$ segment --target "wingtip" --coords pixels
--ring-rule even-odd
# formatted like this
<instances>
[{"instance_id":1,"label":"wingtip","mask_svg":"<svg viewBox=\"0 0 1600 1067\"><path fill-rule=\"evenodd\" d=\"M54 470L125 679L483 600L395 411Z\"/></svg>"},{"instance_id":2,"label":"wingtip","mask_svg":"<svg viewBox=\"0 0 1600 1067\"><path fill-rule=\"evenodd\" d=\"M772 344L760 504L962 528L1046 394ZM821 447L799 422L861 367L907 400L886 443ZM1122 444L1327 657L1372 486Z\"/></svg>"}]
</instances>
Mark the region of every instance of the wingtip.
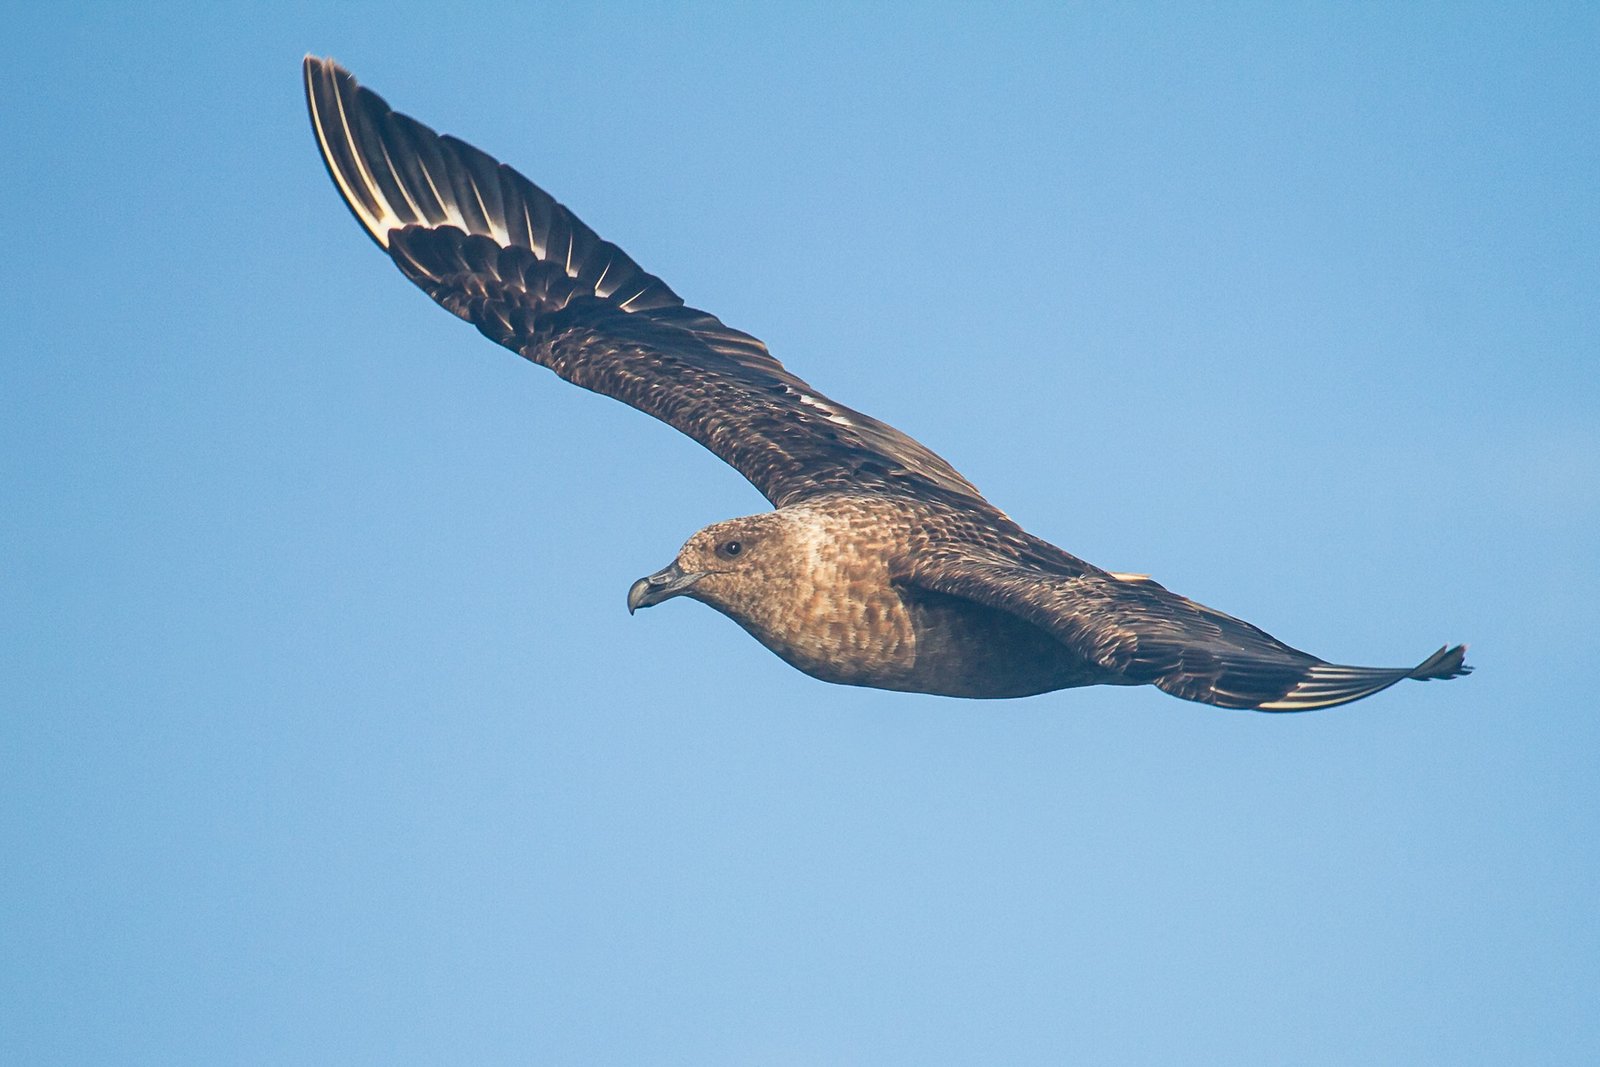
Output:
<instances>
[{"instance_id":1,"label":"wingtip","mask_svg":"<svg viewBox=\"0 0 1600 1067\"><path fill-rule=\"evenodd\" d=\"M308 84L320 73L330 74L343 69L329 57L323 57L307 52L302 58L302 74Z\"/></svg>"},{"instance_id":2,"label":"wingtip","mask_svg":"<svg viewBox=\"0 0 1600 1067\"><path fill-rule=\"evenodd\" d=\"M302 65L304 70L309 70L316 68L331 71L348 73L343 66L330 56L319 56L312 52L308 52L303 55Z\"/></svg>"},{"instance_id":3,"label":"wingtip","mask_svg":"<svg viewBox=\"0 0 1600 1067\"><path fill-rule=\"evenodd\" d=\"M379 96L361 88L352 75L331 58L307 54L303 61L303 79L309 118L325 167L347 206L372 240L387 251L389 231L404 220L399 218L380 184L372 177L371 164L363 159L364 146L360 140L361 119L354 114L362 109L386 112L388 107Z\"/></svg>"},{"instance_id":4,"label":"wingtip","mask_svg":"<svg viewBox=\"0 0 1600 1067\"><path fill-rule=\"evenodd\" d=\"M1408 677L1417 680L1445 680L1470 674L1473 668L1465 663L1464 659L1468 646L1464 644L1443 647L1411 671Z\"/></svg>"},{"instance_id":5,"label":"wingtip","mask_svg":"<svg viewBox=\"0 0 1600 1067\"><path fill-rule=\"evenodd\" d=\"M1375 694L1405 679L1425 680L1443 680L1462 676L1472 671L1464 662L1466 645L1446 645L1409 672L1402 668L1372 668L1320 663L1310 668L1304 679L1280 699L1255 705L1259 711L1303 711L1336 706Z\"/></svg>"},{"instance_id":6,"label":"wingtip","mask_svg":"<svg viewBox=\"0 0 1600 1067\"><path fill-rule=\"evenodd\" d=\"M302 61L302 72L308 95L314 94L318 81L328 85L347 83L353 88L357 84L352 74L336 60L328 56L320 56L307 52Z\"/></svg>"}]
</instances>

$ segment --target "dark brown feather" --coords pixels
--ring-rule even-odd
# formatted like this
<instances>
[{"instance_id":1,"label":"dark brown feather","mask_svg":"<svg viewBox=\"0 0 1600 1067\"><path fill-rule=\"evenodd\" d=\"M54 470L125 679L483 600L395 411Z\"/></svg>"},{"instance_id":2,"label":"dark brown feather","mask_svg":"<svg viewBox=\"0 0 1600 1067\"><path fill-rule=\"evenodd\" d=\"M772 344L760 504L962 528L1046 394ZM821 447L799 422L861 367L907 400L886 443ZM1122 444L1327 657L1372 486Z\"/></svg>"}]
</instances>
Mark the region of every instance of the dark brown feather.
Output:
<instances>
[{"instance_id":1,"label":"dark brown feather","mask_svg":"<svg viewBox=\"0 0 1600 1067\"><path fill-rule=\"evenodd\" d=\"M1333 706L1368 696L1407 678L1423 680L1454 677L1471 672L1463 663L1464 646L1443 649L1415 668L1371 668L1331 664L1285 644L1254 625L1175 594L1151 579L1122 577L1093 569L1074 576L953 547L948 551L919 553L898 562L894 569L897 582L959 597L1011 612L1049 632L1085 659L1133 683L1149 683L1182 698L1226 707L1295 712Z\"/></svg>"},{"instance_id":2,"label":"dark brown feather","mask_svg":"<svg viewBox=\"0 0 1600 1067\"><path fill-rule=\"evenodd\" d=\"M691 436L745 476L777 507L840 491L933 497L988 510L978 491L942 459L904 433L826 397L779 364L760 341L683 302L662 282L584 224L531 181L480 151L396 112L332 61L307 57L305 67L308 106L325 163L352 212L413 283L489 337L579 386L620 400Z\"/></svg>"}]
</instances>

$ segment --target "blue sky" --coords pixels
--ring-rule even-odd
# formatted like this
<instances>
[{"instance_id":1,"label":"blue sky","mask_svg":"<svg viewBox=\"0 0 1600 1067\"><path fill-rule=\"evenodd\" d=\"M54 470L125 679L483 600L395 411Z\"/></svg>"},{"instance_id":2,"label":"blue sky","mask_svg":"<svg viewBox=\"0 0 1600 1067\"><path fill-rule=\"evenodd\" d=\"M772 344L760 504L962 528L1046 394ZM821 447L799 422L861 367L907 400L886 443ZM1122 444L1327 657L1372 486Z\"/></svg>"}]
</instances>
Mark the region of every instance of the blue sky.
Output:
<instances>
[{"instance_id":1,"label":"blue sky","mask_svg":"<svg viewBox=\"0 0 1600 1067\"><path fill-rule=\"evenodd\" d=\"M1600 707L1600 370L1600 22L1592 6L960 8L492 7L384 6L18 10L0 47L5 316L0 418L0 1059L18 1063L447 1062L661 1064L1581 1062L1600 1042ZM702 524L762 508L755 490L687 438L499 351L409 287L349 219L321 168L303 112L297 63L306 51L334 55L397 106L518 166L695 304L756 335L819 389L919 436L1032 530L1105 567L1141 572L1337 661L1413 663L1446 641L1472 642L1470 680L1405 686L1344 709L1289 718L1222 712L1143 690L1092 689L986 704L831 687L793 672L712 611L681 600L628 618L623 594Z\"/></svg>"}]
</instances>

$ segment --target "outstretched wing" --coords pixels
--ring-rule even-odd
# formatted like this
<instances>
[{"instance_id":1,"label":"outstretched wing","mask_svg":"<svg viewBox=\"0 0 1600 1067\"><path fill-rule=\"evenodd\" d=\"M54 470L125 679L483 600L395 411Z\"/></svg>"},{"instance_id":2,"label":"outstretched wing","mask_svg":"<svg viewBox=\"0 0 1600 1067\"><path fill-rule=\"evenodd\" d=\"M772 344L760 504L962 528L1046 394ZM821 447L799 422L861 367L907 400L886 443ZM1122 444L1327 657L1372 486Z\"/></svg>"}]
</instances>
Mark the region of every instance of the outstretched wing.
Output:
<instances>
[{"instance_id":1,"label":"outstretched wing","mask_svg":"<svg viewBox=\"0 0 1600 1067\"><path fill-rule=\"evenodd\" d=\"M903 433L827 398L782 367L762 342L686 305L673 291L519 173L472 147L395 112L331 60L306 57L304 68L310 117L328 171L355 217L407 276L444 307L477 326L486 336L577 385L616 398L667 423L699 442L743 474L776 506L839 490L931 496L982 504L981 494L942 459Z\"/></svg>"},{"instance_id":2,"label":"outstretched wing","mask_svg":"<svg viewBox=\"0 0 1600 1067\"><path fill-rule=\"evenodd\" d=\"M1150 683L1175 696L1224 707L1270 711L1301 711L1334 706L1372 695L1404 679L1447 679L1471 672L1464 662L1465 646L1446 647L1413 668L1375 668L1332 664L1282 643L1254 625L1174 594L1152 580L1093 571L1070 578L998 559L980 560L951 553L927 553L900 563L897 581L1005 610L1044 629L1083 657L1136 683Z\"/></svg>"}]
</instances>

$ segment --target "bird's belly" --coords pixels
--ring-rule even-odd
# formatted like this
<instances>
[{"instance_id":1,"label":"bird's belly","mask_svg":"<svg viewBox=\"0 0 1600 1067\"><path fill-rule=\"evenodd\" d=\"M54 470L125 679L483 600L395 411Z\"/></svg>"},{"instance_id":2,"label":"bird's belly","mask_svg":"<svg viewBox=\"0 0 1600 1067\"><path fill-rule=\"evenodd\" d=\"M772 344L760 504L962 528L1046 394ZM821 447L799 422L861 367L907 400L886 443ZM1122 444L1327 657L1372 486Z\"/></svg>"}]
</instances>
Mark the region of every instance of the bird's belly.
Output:
<instances>
[{"instance_id":1,"label":"bird's belly","mask_svg":"<svg viewBox=\"0 0 1600 1067\"><path fill-rule=\"evenodd\" d=\"M1114 676L1077 655L1047 632L1015 616L967 600L919 590L906 602L916 636L916 657L906 690L970 698L1003 698L1027 696L1071 687L1114 681Z\"/></svg>"},{"instance_id":2,"label":"bird's belly","mask_svg":"<svg viewBox=\"0 0 1600 1067\"><path fill-rule=\"evenodd\" d=\"M832 683L968 698L1006 698L1033 695L1069 687L1118 681L1114 676L1079 657L1046 632L1014 616L958 598L917 590L867 611L865 605L822 626L808 626L804 631L780 633L746 624L746 628L775 654L806 674Z\"/></svg>"}]
</instances>

